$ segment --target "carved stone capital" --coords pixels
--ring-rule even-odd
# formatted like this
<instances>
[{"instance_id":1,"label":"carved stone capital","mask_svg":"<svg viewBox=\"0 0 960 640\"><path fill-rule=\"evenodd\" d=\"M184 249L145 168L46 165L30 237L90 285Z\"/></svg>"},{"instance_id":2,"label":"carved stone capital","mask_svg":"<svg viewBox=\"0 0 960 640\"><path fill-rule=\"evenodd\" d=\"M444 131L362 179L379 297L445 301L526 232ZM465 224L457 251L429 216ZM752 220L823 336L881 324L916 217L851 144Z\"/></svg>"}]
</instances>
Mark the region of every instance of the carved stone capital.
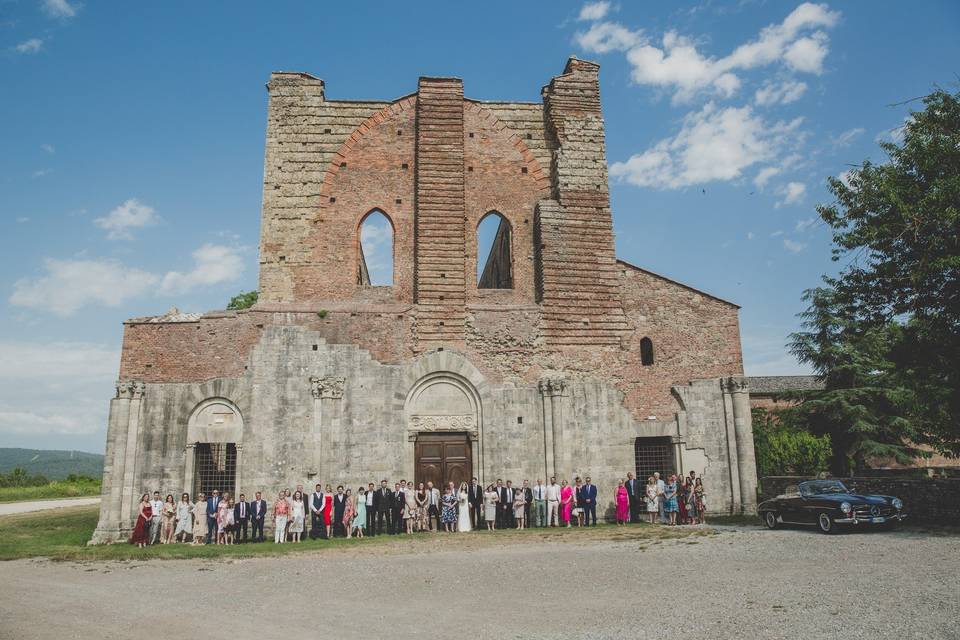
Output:
<instances>
[{"instance_id":1,"label":"carved stone capital","mask_svg":"<svg viewBox=\"0 0 960 640\"><path fill-rule=\"evenodd\" d=\"M141 399L145 393L146 387L145 383L138 381L118 381L116 384L116 398L125 399Z\"/></svg>"},{"instance_id":2,"label":"carved stone capital","mask_svg":"<svg viewBox=\"0 0 960 640\"><path fill-rule=\"evenodd\" d=\"M566 381L561 378L543 378L538 383L539 389L541 394L548 397L557 396L562 396L566 395Z\"/></svg>"},{"instance_id":3,"label":"carved stone capital","mask_svg":"<svg viewBox=\"0 0 960 640\"><path fill-rule=\"evenodd\" d=\"M425 416L415 415L410 417L408 429L413 432L434 431L465 431L470 432L477 430L476 419L474 415L431 415Z\"/></svg>"},{"instance_id":4,"label":"carved stone capital","mask_svg":"<svg viewBox=\"0 0 960 640\"><path fill-rule=\"evenodd\" d=\"M345 377L339 376L326 376L322 377L310 377L312 394L315 399L331 398L338 399L343 397L345 381Z\"/></svg>"},{"instance_id":5,"label":"carved stone capital","mask_svg":"<svg viewBox=\"0 0 960 640\"><path fill-rule=\"evenodd\" d=\"M132 383L132 395L133 399L138 399L142 398L145 394L146 386L143 382L136 381Z\"/></svg>"},{"instance_id":6,"label":"carved stone capital","mask_svg":"<svg viewBox=\"0 0 960 640\"><path fill-rule=\"evenodd\" d=\"M728 393L747 393L749 390L749 386L746 378L740 377L730 377L721 379L721 387L723 392Z\"/></svg>"}]
</instances>

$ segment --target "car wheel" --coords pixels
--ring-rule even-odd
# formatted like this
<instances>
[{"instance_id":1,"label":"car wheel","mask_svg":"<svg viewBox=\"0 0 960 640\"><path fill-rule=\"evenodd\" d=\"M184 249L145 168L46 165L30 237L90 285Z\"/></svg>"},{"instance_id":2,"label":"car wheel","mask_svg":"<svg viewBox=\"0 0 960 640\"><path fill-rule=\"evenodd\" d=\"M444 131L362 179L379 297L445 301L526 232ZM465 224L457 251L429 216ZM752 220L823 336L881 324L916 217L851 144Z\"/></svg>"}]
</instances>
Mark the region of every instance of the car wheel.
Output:
<instances>
[{"instance_id":1,"label":"car wheel","mask_svg":"<svg viewBox=\"0 0 960 640\"><path fill-rule=\"evenodd\" d=\"M818 516L817 521L817 525L820 531L825 534L833 534L836 530L836 526L831 518L829 513L825 512L821 512Z\"/></svg>"},{"instance_id":2,"label":"car wheel","mask_svg":"<svg viewBox=\"0 0 960 640\"><path fill-rule=\"evenodd\" d=\"M772 511L768 511L764 513L764 522L768 529L776 529L778 525L777 518L777 514Z\"/></svg>"}]
</instances>

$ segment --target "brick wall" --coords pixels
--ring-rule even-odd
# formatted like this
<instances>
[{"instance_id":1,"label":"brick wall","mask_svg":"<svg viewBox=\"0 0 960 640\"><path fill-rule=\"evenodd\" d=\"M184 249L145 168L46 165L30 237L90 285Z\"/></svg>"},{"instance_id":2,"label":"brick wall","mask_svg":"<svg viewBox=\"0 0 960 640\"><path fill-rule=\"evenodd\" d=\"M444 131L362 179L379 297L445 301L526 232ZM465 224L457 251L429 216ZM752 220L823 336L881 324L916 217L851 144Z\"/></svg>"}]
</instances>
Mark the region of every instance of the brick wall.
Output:
<instances>
[{"instance_id":1,"label":"brick wall","mask_svg":"<svg viewBox=\"0 0 960 640\"><path fill-rule=\"evenodd\" d=\"M904 504L904 512L909 516L908 522L921 522L934 525L960 525L960 478L937 478L923 479L884 477L855 477L841 479L848 487L854 484L856 492L863 494L890 495L900 498ZM760 500L765 500L784 493L785 486L809 479L805 477L774 476L761 478Z\"/></svg>"}]
</instances>

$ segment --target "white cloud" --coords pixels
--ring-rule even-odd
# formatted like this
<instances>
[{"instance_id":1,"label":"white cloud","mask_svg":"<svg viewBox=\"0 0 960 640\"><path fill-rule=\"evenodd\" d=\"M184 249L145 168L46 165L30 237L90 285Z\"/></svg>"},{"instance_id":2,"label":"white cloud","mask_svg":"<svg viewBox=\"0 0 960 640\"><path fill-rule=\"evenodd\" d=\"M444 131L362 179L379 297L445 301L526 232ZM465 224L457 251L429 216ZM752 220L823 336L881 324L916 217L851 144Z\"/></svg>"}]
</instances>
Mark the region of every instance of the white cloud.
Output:
<instances>
[{"instance_id":1,"label":"white cloud","mask_svg":"<svg viewBox=\"0 0 960 640\"><path fill-rule=\"evenodd\" d=\"M118 349L96 344L76 342L25 343L7 341L0 343L0 379L47 378L51 380L78 377L104 379L113 379L119 367L120 353Z\"/></svg>"},{"instance_id":2,"label":"white cloud","mask_svg":"<svg viewBox=\"0 0 960 640\"><path fill-rule=\"evenodd\" d=\"M31 411L6 411L0 410L0 433L13 434L46 435L52 434L71 435L80 435L93 433L97 430L98 425L81 421L74 415L39 413Z\"/></svg>"},{"instance_id":3,"label":"white cloud","mask_svg":"<svg viewBox=\"0 0 960 640\"><path fill-rule=\"evenodd\" d=\"M662 140L643 153L633 155L625 162L614 162L610 168L610 175L638 186L666 189L674 189L715 181L725 181L739 178L745 169L757 163L773 160L784 149L799 138L797 130L802 122L800 118L787 122L770 123L754 114L750 106L721 109L709 102L701 111L687 114L680 131L674 138Z\"/></svg>"},{"instance_id":4,"label":"white cloud","mask_svg":"<svg viewBox=\"0 0 960 640\"><path fill-rule=\"evenodd\" d=\"M60 260L49 258L44 261L45 275L34 278L23 278L15 282L14 291L9 300L14 305L48 311L60 316L69 316L85 305L98 303L114 308L129 299L142 295L157 285L160 279L155 275L138 269L127 267L114 260Z\"/></svg>"},{"instance_id":5,"label":"white cloud","mask_svg":"<svg viewBox=\"0 0 960 640\"><path fill-rule=\"evenodd\" d=\"M710 57L700 52L693 40L670 30L664 34L658 46L642 40L639 33L614 22L595 23L587 33L576 33L575 42L589 52L601 54L623 49L632 68L631 79L638 84L657 86L674 92L674 102L686 102L699 92L708 91L726 97L733 95L740 87L742 79L735 73L777 63L794 72L820 74L825 56L829 52L828 37L821 29L833 27L840 18L839 12L833 12L824 4L802 3L780 23L766 26L755 39L737 47L728 55L720 58ZM794 85L785 95L795 100L803 90Z\"/></svg>"},{"instance_id":6,"label":"white cloud","mask_svg":"<svg viewBox=\"0 0 960 640\"><path fill-rule=\"evenodd\" d=\"M42 144L40 147L42 150L50 154L55 154L56 150L54 146L50 144Z\"/></svg>"},{"instance_id":7,"label":"white cloud","mask_svg":"<svg viewBox=\"0 0 960 640\"><path fill-rule=\"evenodd\" d=\"M748 232L746 236L747 238L747 240L752 240L755 238L755 234L752 232Z\"/></svg>"},{"instance_id":8,"label":"white cloud","mask_svg":"<svg viewBox=\"0 0 960 640\"><path fill-rule=\"evenodd\" d=\"M32 175L33 178L40 178L50 174L53 171L49 169L41 169L33 172Z\"/></svg>"},{"instance_id":9,"label":"white cloud","mask_svg":"<svg viewBox=\"0 0 960 640\"><path fill-rule=\"evenodd\" d=\"M72 3L67 0L43 0L42 6L44 11L49 17L65 19L74 17L83 5L79 3Z\"/></svg>"},{"instance_id":10,"label":"white cloud","mask_svg":"<svg viewBox=\"0 0 960 640\"><path fill-rule=\"evenodd\" d=\"M195 250L192 255L195 263L193 269L186 273L171 271L165 274L160 285L160 293L164 295L175 295L184 294L197 288L235 281L242 273L244 267L239 248L222 245L216 245L207 243Z\"/></svg>"},{"instance_id":11,"label":"white cloud","mask_svg":"<svg viewBox=\"0 0 960 640\"><path fill-rule=\"evenodd\" d=\"M786 238L783 241L784 248L793 253L798 253L804 250L808 246L804 243L796 242L790 239Z\"/></svg>"},{"instance_id":12,"label":"white cloud","mask_svg":"<svg viewBox=\"0 0 960 640\"><path fill-rule=\"evenodd\" d=\"M132 239L131 230L145 227L156 223L160 220L152 207L141 203L134 198L128 200L108 213L106 216L94 219L94 224L108 232L107 238L111 240L126 239Z\"/></svg>"},{"instance_id":13,"label":"white cloud","mask_svg":"<svg viewBox=\"0 0 960 640\"><path fill-rule=\"evenodd\" d=\"M38 53L43 48L44 40L40 38L32 38L16 45L14 48L17 53L24 54L31 54Z\"/></svg>"},{"instance_id":14,"label":"white cloud","mask_svg":"<svg viewBox=\"0 0 960 640\"><path fill-rule=\"evenodd\" d=\"M755 101L758 106L769 106L777 104L787 104L797 101L805 92L808 86L804 82L792 80L787 80L780 82L767 82L759 89L755 92Z\"/></svg>"},{"instance_id":15,"label":"white cloud","mask_svg":"<svg viewBox=\"0 0 960 640\"><path fill-rule=\"evenodd\" d=\"M771 238L783 236L785 231L781 230L777 230L773 232L770 235Z\"/></svg>"},{"instance_id":16,"label":"white cloud","mask_svg":"<svg viewBox=\"0 0 960 640\"><path fill-rule=\"evenodd\" d=\"M753 181L754 185L759 189L763 189L771 178L781 173L782 169L778 167L765 167L757 174Z\"/></svg>"},{"instance_id":17,"label":"white cloud","mask_svg":"<svg viewBox=\"0 0 960 640\"><path fill-rule=\"evenodd\" d=\"M16 218L16 222L20 224L22 224L30 221L30 218L25 216L21 216Z\"/></svg>"},{"instance_id":18,"label":"white cloud","mask_svg":"<svg viewBox=\"0 0 960 640\"><path fill-rule=\"evenodd\" d=\"M776 207L786 206L798 203L802 201L806 192L806 188L805 184L798 182L790 182L776 190L778 194L783 198L775 204Z\"/></svg>"},{"instance_id":19,"label":"white cloud","mask_svg":"<svg viewBox=\"0 0 960 640\"><path fill-rule=\"evenodd\" d=\"M850 178L851 174L851 170L846 170L837 175L837 179L845 186L849 188L851 187Z\"/></svg>"},{"instance_id":20,"label":"white cloud","mask_svg":"<svg viewBox=\"0 0 960 640\"><path fill-rule=\"evenodd\" d=\"M817 218L812 217L806 219L800 220L796 223L795 232L799 233L803 233L810 230L814 228L818 222Z\"/></svg>"},{"instance_id":21,"label":"white cloud","mask_svg":"<svg viewBox=\"0 0 960 640\"><path fill-rule=\"evenodd\" d=\"M610 22L599 22L592 25L587 32L577 32L574 37L577 44L588 52L601 54L616 50L628 50L641 42L641 31L633 31L619 24Z\"/></svg>"},{"instance_id":22,"label":"white cloud","mask_svg":"<svg viewBox=\"0 0 960 640\"><path fill-rule=\"evenodd\" d=\"M579 21L595 21L603 19L607 14L610 8L610 2L606 1L598 1L596 2L589 2L583 5L577 19Z\"/></svg>"},{"instance_id":23,"label":"white cloud","mask_svg":"<svg viewBox=\"0 0 960 640\"><path fill-rule=\"evenodd\" d=\"M865 129L857 127L859 128L853 128L846 131L835 137L832 137L830 141L832 145L835 149L840 149L848 147L854 140L865 132Z\"/></svg>"}]
</instances>

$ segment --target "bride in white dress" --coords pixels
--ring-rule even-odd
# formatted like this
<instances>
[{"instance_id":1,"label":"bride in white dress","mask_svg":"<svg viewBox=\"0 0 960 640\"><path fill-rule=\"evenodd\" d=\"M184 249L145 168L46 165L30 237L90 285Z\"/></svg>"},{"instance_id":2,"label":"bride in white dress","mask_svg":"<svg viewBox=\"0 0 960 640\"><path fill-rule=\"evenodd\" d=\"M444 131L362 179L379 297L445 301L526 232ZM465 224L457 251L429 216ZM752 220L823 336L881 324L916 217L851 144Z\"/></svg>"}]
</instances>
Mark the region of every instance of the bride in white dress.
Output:
<instances>
[{"instance_id":1,"label":"bride in white dress","mask_svg":"<svg viewBox=\"0 0 960 640\"><path fill-rule=\"evenodd\" d=\"M472 530L470 516L470 507L468 501L467 484L463 481L458 490L458 515L457 532L469 532Z\"/></svg>"}]
</instances>

